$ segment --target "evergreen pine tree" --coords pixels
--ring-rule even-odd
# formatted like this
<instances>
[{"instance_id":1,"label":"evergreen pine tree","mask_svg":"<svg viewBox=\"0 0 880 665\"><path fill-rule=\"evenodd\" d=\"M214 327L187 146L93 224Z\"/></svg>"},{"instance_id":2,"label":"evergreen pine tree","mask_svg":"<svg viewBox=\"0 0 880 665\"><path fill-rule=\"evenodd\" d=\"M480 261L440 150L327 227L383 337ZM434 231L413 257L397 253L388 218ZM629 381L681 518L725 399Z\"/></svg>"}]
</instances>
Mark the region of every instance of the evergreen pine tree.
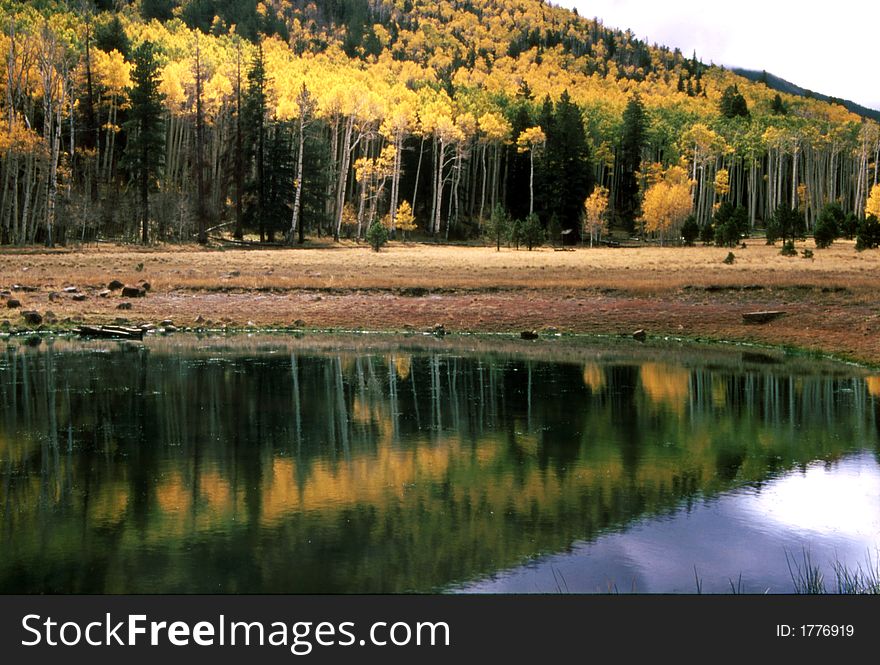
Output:
<instances>
[{"instance_id":1,"label":"evergreen pine tree","mask_svg":"<svg viewBox=\"0 0 880 665\"><path fill-rule=\"evenodd\" d=\"M317 125L312 125L307 128L303 153L303 175L300 220L298 225L299 243L303 243L306 231L320 233L323 225L329 222L326 212L325 197L330 173L329 160L330 145L329 140Z\"/></svg>"},{"instance_id":2,"label":"evergreen pine tree","mask_svg":"<svg viewBox=\"0 0 880 665\"><path fill-rule=\"evenodd\" d=\"M775 115L787 115L787 109L782 100L781 96L777 93L774 97L771 107L771 112Z\"/></svg>"},{"instance_id":3,"label":"evergreen pine tree","mask_svg":"<svg viewBox=\"0 0 880 665\"><path fill-rule=\"evenodd\" d=\"M128 135L125 156L132 179L138 183L140 199L142 230L142 242L147 245L148 239L149 215L149 190L164 162L164 142L165 136L163 114L163 96L159 89L159 69L153 44L147 40L134 52L134 68L132 74L132 86L129 92L130 106L127 125Z\"/></svg>"},{"instance_id":4,"label":"evergreen pine tree","mask_svg":"<svg viewBox=\"0 0 880 665\"><path fill-rule=\"evenodd\" d=\"M544 200L539 199L539 210L546 221L555 215L564 229L580 230L583 202L592 190L592 170L590 166L590 155L580 108L572 102L568 92L564 90L554 108L551 118L541 120L548 124L544 129L547 138L542 161L538 170L543 172L538 181L544 183L543 190Z\"/></svg>"},{"instance_id":5,"label":"evergreen pine tree","mask_svg":"<svg viewBox=\"0 0 880 665\"><path fill-rule=\"evenodd\" d=\"M120 19L115 13L107 24L98 23L95 29L95 46L99 49L108 53L116 49L127 61L130 57L131 53L131 45Z\"/></svg>"},{"instance_id":6,"label":"evergreen pine tree","mask_svg":"<svg viewBox=\"0 0 880 665\"><path fill-rule=\"evenodd\" d=\"M506 206L511 215L517 219L525 217L529 210L529 196L530 154L518 152L515 143L511 143L507 148L507 159L508 169L506 183ZM518 104L510 121L512 129L511 135L517 137L526 129L535 124L530 115L527 104ZM539 169L538 182L538 190L542 191L543 187Z\"/></svg>"},{"instance_id":7,"label":"evergreen pine tree","mask_svg":"<svg viewBox=\"0 0 880 665\"><path fill-rule=\"evenodd\" d=\"M290 124L275 120L268 124L266 134L264 181L263 185L264 199L261 214L268 241L273 243L276 233L284 233L289 227L294 191L291 185L294 179L293 146L293 130Z\"/></svg>"},{"instance_id":8,"label":"evergreen pine tree","mask_svg":"<svg viewBox=\"0 0 880 665\"><path fill-rule=\"evenodd\" d=\"M719 103L719 109L722 115L728 118L743 117L748 117L749 113L745 99L739 92L737 86L733 85L726 88Z\"/></svg>"},{"instance_id":9,"label":"evergreen pine tree","mask_svg":"<svg viewBox=\"0 0 880 665\"><path fill-rule=\"evenodd\" d=\"M634 227L634 221L637 216L639 204L638 196L639 188L637 174L641 166L641 154L645 139L645 134L647 122L643 105L636 92L629 101L623 115L623 124L622 135L619 153L620 155L618 181L615 199L615 208L619 218L627 230L632 231Z\"/></svg>"},{"instance_id":10,"label":"evergreen pine tree","mask_svg":"<svg viewBox=\"0 0 880 665\"><path fill-rule=\"evenodd\" d=\"M259 44L251 68L247 75L248 83L242 111L245 134L246 154L255 165L254 171L246 186L248 192L245 219L259 231L261 241L265 241L267 230L265 215L267 199L265 169L266 169L267 79L262 44Z\"/></svg>"}]
</instances>

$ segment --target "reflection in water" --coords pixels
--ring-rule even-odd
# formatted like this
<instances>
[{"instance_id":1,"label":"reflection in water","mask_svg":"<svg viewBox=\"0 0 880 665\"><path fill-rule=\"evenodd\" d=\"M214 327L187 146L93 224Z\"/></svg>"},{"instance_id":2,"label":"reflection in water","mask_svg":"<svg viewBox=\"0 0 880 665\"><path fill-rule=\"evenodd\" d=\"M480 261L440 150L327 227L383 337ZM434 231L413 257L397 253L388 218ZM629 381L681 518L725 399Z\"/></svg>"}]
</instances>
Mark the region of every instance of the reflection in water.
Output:
<instances>
[{"instance_id":1,"label":"reflection in water","mask_svg":"<svg viewBox=\"0 0 880 665\"><path fill-rule=\"evenodd\" d=\"M321 350L278 343L257 348L86 344L67 350L4 348L0 362L0 592L357 592L455 589L491 575L513 590L517 565L571 549L609 552L612 560L637 562L643 591L693 591L662 570L725 562L733 568L716 572L725 579L746 570L739 559L720 555L717 543L732 544L755 560L753 584L766 588L784 553L754 547L761 534L789 533L791 541L842 542L851 536L846 524L877 524L875 452L877 437L877 397L869 379L814 369L710 357L683 361L661 352L641 358L583 352L580 362L446 350ZM858 484L848 483L851 519L836 520L837 473L854 459L871 491L859 495ZM678 548L662 554L639 534L668 525ZM597 590L588 566L566 581L586 580L577 590ZM721 511L736 512L738 521L718 520ZM807 487L797 480L817 476Z\"/></svg>"},{"instance_id":2,"label":"reflection in water","mask_svg":"<svg viewBox=\"0 0 880 665\"><path fill-rule=\"evenodd\" d=\"M818 463L760 485L736 489L682 509L660 519L639 519L622 531L599 536L594 542L577 542L565 553L543 557L530 563L461 586L460 591L488 593L581 592L672 592L695 593L697 577L703 592L793 593L794 587L786 556L802 568L805 551L811 564L821 567L828 590L836 590L834 564L841 564L851 571L875 568L880 540L880 466L874 456L863 452L833 463Z\"/></svg>"}]
</instances>

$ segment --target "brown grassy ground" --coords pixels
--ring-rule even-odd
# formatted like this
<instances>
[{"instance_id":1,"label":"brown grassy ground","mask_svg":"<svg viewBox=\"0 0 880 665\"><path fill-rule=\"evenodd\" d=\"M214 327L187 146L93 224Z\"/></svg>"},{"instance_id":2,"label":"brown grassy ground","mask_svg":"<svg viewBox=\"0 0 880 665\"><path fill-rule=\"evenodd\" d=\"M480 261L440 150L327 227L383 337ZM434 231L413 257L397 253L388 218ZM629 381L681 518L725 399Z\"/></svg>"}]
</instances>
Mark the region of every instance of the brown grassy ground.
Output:
<instances>
[{"instance_id":1,"label":"brown grassy ground","mask_svg":"<svg viewBox=\"0 0 880 665\"><path fill-rule=\"evenodd\" d=\"M194 326L200 315L207 325L291 326L297 321L306 327L381 330L422 329L441 322L450 331L514 331L551 328L576 333L629 333L640 327L655 335L751 341L795 346L880 364L880 301L880 252L855 252L851 242L841 241L828 250L815 250L815 259L781 257L778 248L756 241L736 250L733 266L721 263L729 250L709 247L679 248L654 247L519 251L492 248L394 244L377 254L362 246L343 243L274 250L115 246L80 249L0 251L0 288L22 301L22 309L51 310L60 321L111 322L121 315L134 323L173 319L178 326ZM112 278L132 285L146 279L152 287L147 298L131 299L132 310L118 311L121 295L97 296ZM787 316L765 325L744 325L741 313L761 309L785 309ZM17 311L3 308L0 317L15 328L24 325ZM88 298L78 303L62 289L76 285ZM13 291L14 284L34 289ZM50 291L62 294L50 302Z\"/></svg>"}]
</instances>

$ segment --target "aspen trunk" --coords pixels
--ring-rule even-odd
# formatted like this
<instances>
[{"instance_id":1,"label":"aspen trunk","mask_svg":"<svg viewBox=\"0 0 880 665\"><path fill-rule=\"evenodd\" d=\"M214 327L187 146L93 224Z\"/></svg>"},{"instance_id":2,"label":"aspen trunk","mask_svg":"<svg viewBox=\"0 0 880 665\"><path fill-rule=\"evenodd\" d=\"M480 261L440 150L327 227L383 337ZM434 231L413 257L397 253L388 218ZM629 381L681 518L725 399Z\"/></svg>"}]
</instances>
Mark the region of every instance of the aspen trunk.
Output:
<instances>
[{"instance_id":1,"label":"aspen trunk","mask_svg":"<svg viewBox=\"0 0 880 665\"><path fill-rule=\"evenodd\" d=\"M292 244L297 227L299 224L302 187L303 171L304 129L304 118L301 112L299 120L298 149L297 156L296 179L296 188L291 223L289 239L290 244ZM299 242L303 244L303 229L300 227L300 235Z\"/></svg>"}]
</instances>

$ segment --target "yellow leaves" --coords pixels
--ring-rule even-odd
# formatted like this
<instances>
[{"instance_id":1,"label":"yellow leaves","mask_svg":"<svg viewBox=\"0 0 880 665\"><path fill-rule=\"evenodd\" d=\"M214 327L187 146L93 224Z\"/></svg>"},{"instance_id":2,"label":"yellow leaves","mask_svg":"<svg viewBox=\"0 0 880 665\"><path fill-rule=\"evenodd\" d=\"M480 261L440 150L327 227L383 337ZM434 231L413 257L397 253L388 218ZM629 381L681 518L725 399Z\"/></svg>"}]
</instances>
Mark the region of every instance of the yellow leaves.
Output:
<instances>
[{"instance_id":1,"label":"yellow leaves","mask_svg":"<svg viewBox=\"0 0 880 665\"><path fill-rule=\"evenodd\" d=\"M351 203L346 203L343 208L342 217L342 225L350 228L356 227L358 223L358 217L357 212Z\"/></svg>"},{"instance_id":2,"label":"yellow leaves","mask_svg":"<svg viewBox=\"0 0 880 665\"><path fill-rule=\"evenodd\" d=\"M872 215L880 219L880 184L873 186L866 203L865 212L866 215Z\"/></svg>"},{"instance_id":3,"label":"yellow leaves","mask_svg":"<svg viewBox=\"0 0 880 665\"><path fill-rule=\"evenodd\" d=\"M395 222L396 226L400 231L407 232L414 231L416 228L415 218L410 203L404 200L399 205L395 217ZM409 367L407 363L407 375L408 373ZM405 378L403 375L401 378Z\"/></svg>"},{"instance_id":4,"label":"yellow leaves","mask_svg":"<svg viewBox=\"0 0 880 665\"><path fill-rule=\"evenodd\" d=\"M187 104L187 88L194 86L194 79L190 63L183 60L169 62L163 69L159 89L164 96L167 104L173 114L178 114L185 111Z\"/></svg>"},{"instance_id":5,"label":"yellow leaves","mask_svg":"<svg viewBox=\"0 0 880 665\"><path fill-rule=\"evenodd\" d=\"M595 395L601 393L606 386L605 373L602 366L593 362L584 365L583 374L583 384L590 389L591 393Z\"/></svg>"},{"instance_id":6,"label":"yellow leaves","mask_svg":"<svg viewBox=\"0 0 880 665\"><path fill-rule=\"evenodd\" d=\"M454 112L452 101L445 91L437 92L429 88L419 89L419 105L420 109L419 116L422 132L426 134L437 133L438 129L447 131L454 126L452 118Z\"/></svg>"},{"instance_id":7,"label":"yellow leaves","mask_svg":"<svg viewBox=\"0 0 880 665\"><path fill-rule=\"evenodd\" d=\"M607 230L606 215L609 199L609 190L602 186L596 186L591 194L584 202L585 216L585 230L592 238L606 231Z\"/></svg>"},{"instance_id":8,"label":"yellow leaves","mask_svg":"<svg viewBox=\"0 0 880 665\"><path fill-rule=\"evenodd\" d=\"M522 153L533 151L546 143L546 136L541 127L536 126L524 129L517 139L517 152Z\"/></svg>"},{"instance_id":9,"label":"yellow leaves","mask_svg":"<svg viewBox=\"0 0 880 665\"><path fill-rule=\"evenodd\" d=\"M121 95L131 84L131 77L132 65L125 61L121 53L115 49L108 53L94 48L91 52L92 62L91 60L92 77L112 95Z\"/></svg>"},{"instance_id":10,"label":"yellow leaves","mask_svg":"<svg viewBox=\"0 0 880 665\"><path fill-rule=\"evenodd\" d=\"M714 181L714 186L716 193L719 197L724 197L730 192L729 173L727 169L722 168L717 171Z\"/></svg>"},{"instance_id":11,"label":"yellow leaves","mask_svg":"<svg viewBox=\"0 0 880 665\"><path fill-rule=\"evenodd\" d=\"M510 123L499 113L488 112L479 117L479 128L488 143L493 144L500 144L508 141L512 130Z\"/></svg>"},{"instance_id":12,"label":"yellow leaves","mask_svg":"<svg viewBox=\"0 0 880 665\"><path fill-rule=\"evenodd\" d=\"M690 213L692 205L691 190L691 184L684 169L678 166L673 166L665 172L663 180L649 187L645 195L642 207L642 220L645 225L645 230L650 233L659 233L662 241L664 234L676 231Z\"/></svg>"},{"instance_id":13,"label":"yellow leaves","mask_svg":"<svg viewBox=\"0 0 880 665\"><path fill-rule=\"evenodd\" d=\"M24 154L41 151L45 151L45 147L43 143L42 138L38 133L26 127L17 116L10 131L7 123L0 124L0 152L5 153L9 151L13 153Z\"/></svg>"},{"instance_id":14,"label":"yellow leaves","mask_svg":"<svg viewBox=\"0 0 880 665\"><path fill-rule=\"evenodd\" d=\"M679 413L683 412L689 395L690 375L687 369L661 363L645 363L640 368L640 381L643 392L656 407L665 407L672 411Z\"/></svg>"},{"instance_id":15,"label":"yellow leaves","mask_svg":"<svg viewBox=\"0 0 880 665\"><path fill-rule=\"evenodd\" d=\"M396 146L391 145L386 145L379 156L375 159L364 157L357 159L354 165L357 181L360 182L370 181L374 182L389 177L392 173L397 152Z\"/></svg>"},{"instance_id":16,"label":"yellow leaves","mask_svg":"<svg viewBox=\"0 0 880 665\"><path fill-rule=\"evenodd\" d=\"M383 49L387 48L391 41L391 35L387 29L382 25L377 23L373 25L373 31L378 41L381 45Z\"/></svg>"},{"instance_id":17,"label":"yellow leaves","mask_svg":"<svg viewBox=\"0 0 880 665\"><path fill-rule=\"evenodd\" d=\"M445 114L441 114L434 119L433 128L433 132L440 140L448 143L457 141L463 138L461 132L450 115Z\"/></svg>"},{"instance_id":18,"label":"yellow leaves","mask_svg":"<svg viewBox=\"0 0 880 665\"><path fill-rule=\"evenodd\" d=\"M805 214L809 197L809 189L805 183L800 183L797 188L798 210Z\"/></svg>"},{"instance_id":19,"label":"yellow leaves","mask_svg":"<svg viewBox=\"0 0 880 665\"><path fill-rule=\"evenodd\" d=\"M410 375L411 369L412 357L408 355L402 356L395 356L393 360L394 367L398 378L404 382ZM398 216L400 213L398 210Z\"/></svg>"},{"instance_id":20,"label":"yellow leaves","mask_svg":"<svg viewBox=\"0 0 880 665\"><path fill-rule=\"evenodd\" d=\"M455 123L463 139L466 139L473 136L477 133L478 124L476 118L469 112L465 112L459 114L455 121Z\"/></svg>"},{"instance_id":21,"label":"yellow leaves","mask_svg":"<svg viewBox=\"0 0 880 665\"><path fill-rule=\"evenodd\" d=\"M662 164L658 162L652 162L644 166L640 175L644 178L647 187L651 187L662 181L664 174L664 169Z\"/></svg>"},{"instance_id":22,"label":"yellow leaves","mask_svg":"<svg viewBox=\"0 0 880 665\"><path fill-rule=\"evenodd\" d=\"M232 81L223 73L216 73L204 84L204 101L207 114L213 114L221 107L223 103L232 98L234 90Z\"/></svg>"},{"instance_id":23,"label":"yellow leaves","mask_svg":"<svg viewBox=\"0 0 880 665\"><path fill-rule=\"evenodd\" d=\"M393 141L401 140L411 133L417 122L417 114L415 105L411 99L405 98L394 103L388 111L380 128L380 133L387 138Z\"/></svg>"},{"instance_id":24,"label":"yellow leaves","mask_svg":"<svg viewBox=\"0 0 880 665\"><path fill-rule=\"evenodd\" d=\"M697 163L702 163L722 154L726 151L727 147L726 140L703 123L696 123L682 136L682 144L683 152L690 152Z\"/></svg>"}]
</instances>

